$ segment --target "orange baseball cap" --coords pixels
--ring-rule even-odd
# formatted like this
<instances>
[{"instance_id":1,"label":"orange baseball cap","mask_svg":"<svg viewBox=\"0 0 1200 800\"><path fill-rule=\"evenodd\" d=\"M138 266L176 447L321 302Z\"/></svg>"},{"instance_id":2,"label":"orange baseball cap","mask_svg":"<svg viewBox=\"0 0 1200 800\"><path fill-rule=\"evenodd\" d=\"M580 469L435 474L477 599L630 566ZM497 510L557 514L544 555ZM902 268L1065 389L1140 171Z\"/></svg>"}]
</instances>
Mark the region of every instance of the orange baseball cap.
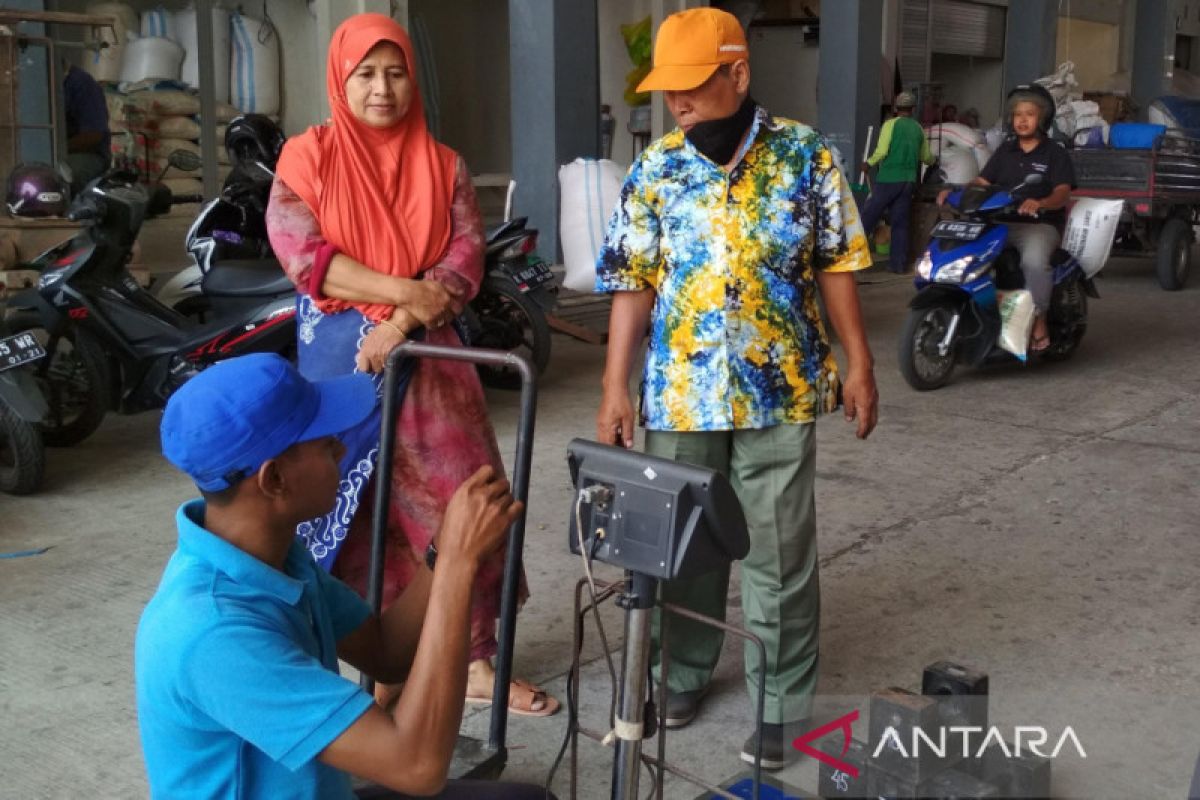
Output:
<instances>
[{"instance_id":1,"label":"orange baseball cap","mask_svg":"<svg viewBox=\"0 0 1200 800\"><path fill-rule=\"evenodd\" d=\"M749 53L745 35L737 18L727 12L712 7L702 7L672 14L665 19L658 30L654 49L653 68L637 87L638 92L662 90L685 91L701 85L713 74L720 65L747 59Z\"/></svg>"}]
</instances>

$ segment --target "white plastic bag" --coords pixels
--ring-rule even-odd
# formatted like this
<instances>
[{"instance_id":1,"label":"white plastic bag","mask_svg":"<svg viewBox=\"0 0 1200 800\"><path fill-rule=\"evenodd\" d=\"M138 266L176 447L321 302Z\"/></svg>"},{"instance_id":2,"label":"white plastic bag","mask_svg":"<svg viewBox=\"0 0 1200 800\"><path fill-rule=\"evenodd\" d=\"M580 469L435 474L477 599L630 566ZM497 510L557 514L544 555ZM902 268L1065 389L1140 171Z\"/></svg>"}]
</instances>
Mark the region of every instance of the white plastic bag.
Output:
<instances>
[{"instance_id":1,"label":"white plastic bag","mask_svg":"<svg viewBox=\"0 0 1200 800\"><path fill-rule=\"evenodd\" d=\"M1023 362L1027 360L1027 347L1035 315L1035 308L1032 295L1027 289L1007 291L997 291L997 296L1001 319L1001 330L998 343L1002 348L1011 353Z\"/></svg>"},{"instance_id":2,"label":"white plastic bag","mask_svg":"<svg viewBox=\"0 0 1200 800\"><path fill-rule=\"evenodd\" d=\"M1108 258L1123 209L1124 201L1119 199L1079 198L1070 212L1061 246L1075 257L1088 277L1092 277L1102 269Z\"/></svg>"},{"instance_id":3,"label":"white plastic bag","mask_svg":"<svg viewBox=\"0 0 1200 800\"><path fill-rule=\"evenodd\" d=\"M575 292L595 292L596 261L603 243L609 221L618 201L626 170L611 160L579 159L559 168L560 193L561 197L560 240L564 256L565 274L563 285Z\"/></svg>"}]
</instances>

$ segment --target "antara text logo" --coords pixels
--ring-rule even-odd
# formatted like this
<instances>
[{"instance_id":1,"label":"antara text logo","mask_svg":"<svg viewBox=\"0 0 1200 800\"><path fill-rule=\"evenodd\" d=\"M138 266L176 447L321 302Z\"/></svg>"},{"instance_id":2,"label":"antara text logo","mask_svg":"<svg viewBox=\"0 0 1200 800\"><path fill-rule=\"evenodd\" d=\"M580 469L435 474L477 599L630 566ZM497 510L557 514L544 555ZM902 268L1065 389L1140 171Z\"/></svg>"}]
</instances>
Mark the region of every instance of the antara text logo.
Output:
<instances>
[{"instance_id":1,"label":"antara text logo","mask_svg":"<svg viewBox=\"0 0 1200 800\"><path fill-rule=\"evenodd\" d=\"M876 760L886 748L906 758L917 758L926 753L945 759L949 754L960 753L965 758L981 758L991 748L995 748L1007 758L1019 758L1026 754L1046 758L1057 758L1065 748L1073 748L1080 758L1088 758L1080 738L1069 725L1056 738L1052 738L1049 730L1041 726L1015 726L1012 730L1011 747L998 726L951 725L937 727L935 737L919 727L913 727L906 738L895 726L885 728L870 756ZM860 712L856 710L797 737L792 743L795 749L853 778L859 778L859 768L842 760L850 749L853 736L853 724L860 718ZM842 735L840 757L813 747L811 743L839 730ZM979 741L979 734L985 734L977 747L973 747L972 741ZM1054 744L1053 749L1046 749L1052 740ZM962 745L951 749L954 744Z\"/></svg>"}]
</instances>

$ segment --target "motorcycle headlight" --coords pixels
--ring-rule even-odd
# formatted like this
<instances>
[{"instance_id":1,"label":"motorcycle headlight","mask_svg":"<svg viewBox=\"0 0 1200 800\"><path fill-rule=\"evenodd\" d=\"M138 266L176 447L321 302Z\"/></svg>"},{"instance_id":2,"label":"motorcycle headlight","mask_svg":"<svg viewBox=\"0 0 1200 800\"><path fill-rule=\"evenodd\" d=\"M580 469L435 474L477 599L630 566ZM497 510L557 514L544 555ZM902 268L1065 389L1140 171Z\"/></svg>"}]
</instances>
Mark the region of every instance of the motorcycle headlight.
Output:
<instances>
[{"instance_id":1,"label":"motorcycle headlight","mask_svg":"<svg viewBox=\"0 0 1200 800\"><path fill-rule=\"evenodd\" d=\"M915 268L918 276L925 280L929 280L932 269L932 260L929 252L927 250L918 261Z\"/></svg>"},{"instance_id":2,"label":"motorcycle headlight","mask_svg":"<svg viewBox=\"0 0 1200 800\"><path fill-rule=\"evenodd\" d=\"M984 260L978 260L974 265L965 275L962 281L964 283L970 283L982 277L991 267L991 262Z\"/></svg>"},{"instance_id":3,"label":"motorcycle headlight","mask_svg":"<svg viewBox=\"0 0 1200 800\"><path fill-rule=\"evenodd\" d=\"M968 255L954 260L940 267L938 270L935 278L936 282L945 283L960 284L964 282L964 275L969 267L974 263L975 259L974 255Z\"/></svg>"}]
</instances>

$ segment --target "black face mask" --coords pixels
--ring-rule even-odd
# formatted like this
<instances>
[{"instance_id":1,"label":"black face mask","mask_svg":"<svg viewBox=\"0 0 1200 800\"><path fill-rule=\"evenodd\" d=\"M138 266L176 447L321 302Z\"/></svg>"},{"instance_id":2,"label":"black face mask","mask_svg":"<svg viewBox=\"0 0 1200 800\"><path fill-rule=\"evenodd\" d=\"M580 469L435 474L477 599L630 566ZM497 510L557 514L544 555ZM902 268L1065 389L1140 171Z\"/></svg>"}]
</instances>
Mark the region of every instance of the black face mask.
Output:
<instances>
[{"instance_id":1,"label":"black face mask","mask_svg":"<svg viewBox=\"0 0 1200 800\"><path fill-rule=\"evenodd\" d=\"M757 104L748 96L737 111L729 117L697 123L685 134L688 141L702 154L718 165L725 165L733 158L741 141L753 120Z\"/></svg>"}]
</instances>

